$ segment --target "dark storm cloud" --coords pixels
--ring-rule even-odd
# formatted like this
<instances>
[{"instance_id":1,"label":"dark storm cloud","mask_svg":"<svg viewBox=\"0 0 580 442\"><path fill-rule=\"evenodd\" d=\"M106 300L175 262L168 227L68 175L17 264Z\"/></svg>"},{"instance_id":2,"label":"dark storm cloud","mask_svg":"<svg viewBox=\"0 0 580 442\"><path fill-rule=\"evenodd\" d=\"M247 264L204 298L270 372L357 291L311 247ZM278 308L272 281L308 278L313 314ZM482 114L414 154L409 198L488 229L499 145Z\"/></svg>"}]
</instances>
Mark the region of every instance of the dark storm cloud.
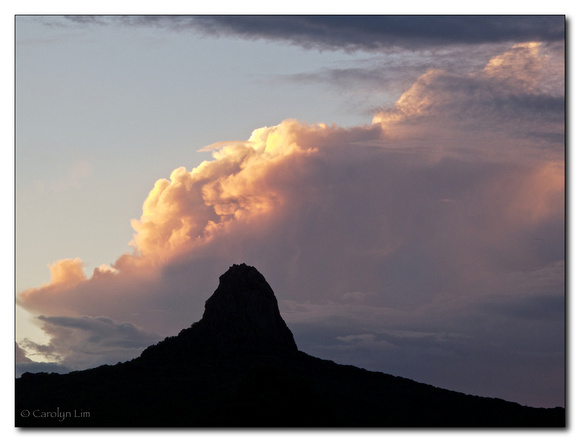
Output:
<instances>
[{"instance_id":1,"label":"dark storm cloud","mask_svg":"<svg viewBox=\"0 0 580 442\"><path fill-rule=\"evenodd\" d=\"M551 41L564 39L564 17L516 16L336 16L206 16L177 19L177 27L186 27L188 22L195 27L209 34L218 35L228 34L251 38L260 38L287 41L308 48L378 50L397 46L405 48L418 48L459 44L477 44L504 41L528 41L532 40ZM157 24L164 22L170 25L173 18L142 17L134 21Z\"/></svg>"},{"instance_id":2,"label":"dark storm cloud","mask_svg":"<svg viewBox=\"0 0 580 442\"><path fill-rule=\"evenodd\" d=\"M473 45L487 43L537 41L560 41L564 39L564 16L441 16L409 15L405 16L389 15L260 15L178 16L147 16L120 16L114 18L128 25L156 27L180 31L189 29L215 36L236 36L249 39L262 39L288 42L306 48L325 50L335 50L339 49L373 51L394 48L415 49L462 44ZM84 16L68 16L69 20L83 24L92 23L103 23L102 17Z\"/></svg>"}]
</instances>

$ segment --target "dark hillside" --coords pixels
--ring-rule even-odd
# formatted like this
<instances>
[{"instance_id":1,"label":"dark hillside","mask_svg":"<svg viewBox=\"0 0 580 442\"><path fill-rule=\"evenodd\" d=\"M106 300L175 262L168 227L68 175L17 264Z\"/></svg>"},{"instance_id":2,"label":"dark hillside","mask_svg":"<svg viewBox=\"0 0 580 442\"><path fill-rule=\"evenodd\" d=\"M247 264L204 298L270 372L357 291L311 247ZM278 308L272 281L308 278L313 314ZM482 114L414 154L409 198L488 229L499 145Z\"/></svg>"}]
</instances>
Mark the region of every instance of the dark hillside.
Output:
<instances>
[{"instance_id":1,"label":"dark hillside","mask_svg":"<svg viewBox=\"0 0 580 442\"><path fill-rule=\"evenodd\" d=\"M125 363L66 374L25 374L16 381L16 427L42 426L139 427L562 427L566 424L564 408L536 409L497 399L476 397L437 388L405 379L315 358L297 350L292 334L280 316L276 299L269 285L255 268L243 264L233 266L221 277L218 290L208 299L203 319L178 334L146 349L140 357Z\"/></svg>"}]
</instances>

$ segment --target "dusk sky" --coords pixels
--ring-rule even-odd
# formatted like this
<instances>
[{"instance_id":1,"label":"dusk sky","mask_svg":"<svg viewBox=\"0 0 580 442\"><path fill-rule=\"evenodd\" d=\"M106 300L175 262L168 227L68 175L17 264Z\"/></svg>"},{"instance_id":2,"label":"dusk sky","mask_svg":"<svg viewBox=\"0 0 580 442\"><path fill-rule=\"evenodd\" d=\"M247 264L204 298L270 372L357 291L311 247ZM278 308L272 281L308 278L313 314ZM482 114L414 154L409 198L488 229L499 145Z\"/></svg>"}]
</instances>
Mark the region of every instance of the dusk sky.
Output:
<instances>
[{"instance_id":1,"label":"dusk sky","mask_svg":"<svg viewBox=\"0 0 580 442\"><path fill-rule=\"evenodd\" d=\"M17 374L26 371L70 371L133 359L146 347L202 319L204 303L218 286L218 277L236 262L255 266L272 286L282 314L301 350L312 355L479 396L498 397L526 405L548 407L565 405L565 24L563 16L220 16L189 17L135 16L21 16L16 19L16 308Z\"/></svg>"}]
</instances>

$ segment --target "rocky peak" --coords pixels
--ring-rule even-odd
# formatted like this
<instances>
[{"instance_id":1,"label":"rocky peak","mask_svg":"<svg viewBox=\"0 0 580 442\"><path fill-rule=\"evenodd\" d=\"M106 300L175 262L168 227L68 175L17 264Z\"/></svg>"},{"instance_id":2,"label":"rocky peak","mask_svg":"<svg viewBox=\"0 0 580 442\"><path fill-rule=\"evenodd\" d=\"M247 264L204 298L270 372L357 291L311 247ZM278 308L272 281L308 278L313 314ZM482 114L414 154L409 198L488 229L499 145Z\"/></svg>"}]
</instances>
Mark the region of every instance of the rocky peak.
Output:
<instances>
[{"instance_id":1,"label":"rocky peak","mask_svg":"<svg viewBox=\"0 0 580 442\"><path fill-rule=\"evenodd\" d=\"M277 301L272 289L263 276L256 268L243 264L231 266L228 271L219 278L219 286L210 298L206 301L204 314L199 324L220 344L229 346L256 347L273 346L294 350L298 350L293 336L280 314Z\"/></svg>"}]
</instances>

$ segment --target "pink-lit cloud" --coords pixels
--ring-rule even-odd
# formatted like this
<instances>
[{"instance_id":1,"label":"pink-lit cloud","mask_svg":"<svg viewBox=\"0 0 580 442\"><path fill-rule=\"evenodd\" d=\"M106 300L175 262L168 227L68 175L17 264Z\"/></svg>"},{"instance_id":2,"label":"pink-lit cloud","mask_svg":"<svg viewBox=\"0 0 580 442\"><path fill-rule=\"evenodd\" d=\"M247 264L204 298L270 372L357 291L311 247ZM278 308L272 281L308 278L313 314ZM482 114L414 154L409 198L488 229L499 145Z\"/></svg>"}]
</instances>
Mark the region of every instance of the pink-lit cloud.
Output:
<instances>
[{"instance_id":1,"label":"pink-lit cloud","mask_svg":"<svg viewBox=\"0 0 580 442\"><path fill-rule=\"evenodd\" d=\"M275 126L255 129L247 140L219 143L210 160L190 170L180 166L168 179L158 179L145 201L140 219L133 221L132 253L121 256L115 263L94 269L87 278L81 259L65 259L52 265L50 283L19 293L18 304L41 317L45 331L52 336L51 349L71 365L94 364L120 354L123 334L131 331L131 342L138 346L151 337L173 334L201 318L204 302L217 286L217 278L235 261L255 265L270 282L280 302L282 313L297 336L299 348L355 364L351 352L377 350L379 354L404 357L405 348L412 353L406 361L412 366L422 354L443 362L489 341L499 350L481 353L499 358L520 346L524 334L538 326L543 336L530 354L540 354L563 338L564 254L564 225L563 98L553 83L552 61L537 43L519 44L490 60L483 69L464 75L438 70L426 71L392 107L378 111L370 125L351 128L286 120ZM97 334L99 345L92 350L102 358L75 359L75 352ZM373 368L387 367L404 375L404 366L364 353ZM550 355L552 365L543 371L557 377L558 367L563 370L562 350ZM411 367L408 371L419 378L422 371ZM38 348L28 341L24 350ZM458 384L467 376L457 374ZM444 379L437 372L432 379Z\"/></svg>"},{"instance_id":2,"label":"pink-lit cloud","mask_svg":"<svg viewBox=\"0 0 580 442\"><path fill-rule=\"evenodd\" d=\"M511 49L492 58L482 70L461 74L450 72L443 69L431 69L421 75L411 87L403 93L394 106L376 113L372 122L381 125L388 136L416 144L418 139L431 137L434 150L460 148L462 156L471 149L476 155L522 155L525 149L527 155L537 155L551 149L561 156L564 128L564 84L561 48L547 48L538 42L515 44Z\"/></svg>"}]
</instances>

